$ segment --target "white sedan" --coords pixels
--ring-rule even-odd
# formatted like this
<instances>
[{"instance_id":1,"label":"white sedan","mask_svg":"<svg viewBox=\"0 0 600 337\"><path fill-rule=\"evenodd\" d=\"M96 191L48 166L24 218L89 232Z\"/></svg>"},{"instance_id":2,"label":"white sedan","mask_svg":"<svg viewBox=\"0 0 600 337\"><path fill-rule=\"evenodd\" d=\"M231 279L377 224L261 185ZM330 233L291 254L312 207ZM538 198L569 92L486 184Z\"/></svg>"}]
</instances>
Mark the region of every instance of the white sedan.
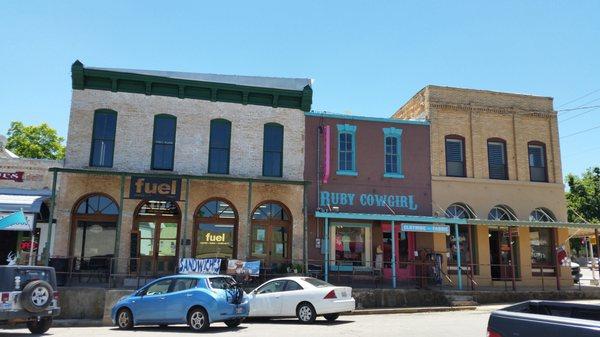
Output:
<instances>
[{"instance_id":1,"label":"white sedan","mask_svg":"<svg viewBox=\"0 0 600 337\"><path fill-rule=\"evenodd\" d=\"M263 284L251 292L249 296L250 311L249 317L296 317L303 323L313 323L317 316L322 316L329 321L335 321L341 313L354 311L355 307L355 300L352 296L352 287L337 287L319 279L308 277L284 277L271 280Z\"/></svg>"}]
</instances>

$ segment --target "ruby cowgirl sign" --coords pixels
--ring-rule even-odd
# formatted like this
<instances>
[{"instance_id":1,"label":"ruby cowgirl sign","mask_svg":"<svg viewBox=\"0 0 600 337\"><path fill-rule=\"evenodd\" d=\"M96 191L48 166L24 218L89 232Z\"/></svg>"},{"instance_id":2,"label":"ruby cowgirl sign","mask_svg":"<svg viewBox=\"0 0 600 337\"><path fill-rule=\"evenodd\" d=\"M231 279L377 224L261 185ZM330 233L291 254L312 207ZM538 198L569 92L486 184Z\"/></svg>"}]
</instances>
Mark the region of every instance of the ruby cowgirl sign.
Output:
<instances>
[{"instance_id":1,"label":"ruby cowgirl sign","mask_svg":"<svg viewBox=\"0 0 600 337\"><path fill-rule=\"evenodd\" d=\"M18 172L0 172L0 180L11 180L17 182L23 182L23 178L24 172L20 171L16 171Z\"/></svg>"}]
</instances>

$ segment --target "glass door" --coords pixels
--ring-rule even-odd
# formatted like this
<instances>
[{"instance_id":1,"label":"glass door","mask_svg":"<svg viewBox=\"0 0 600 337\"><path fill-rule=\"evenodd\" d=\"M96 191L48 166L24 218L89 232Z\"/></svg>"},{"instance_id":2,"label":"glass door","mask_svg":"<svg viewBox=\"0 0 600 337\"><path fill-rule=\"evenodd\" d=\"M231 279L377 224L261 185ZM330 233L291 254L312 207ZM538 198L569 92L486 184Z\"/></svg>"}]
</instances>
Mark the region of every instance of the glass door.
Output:
<instances>
[{"instance_id":1,"label":"glass door","mask_svg":"<svg viewBox=\"0 0 600 337\"><path fill-rule=\"evenodd\" d=\"M395 238L396 242L396 249L395 253L396 265L396 274L398 279L409 279L414 277L415 271L412 258L410 252L414 251L415 242L414 233L401 231L400 229L401 225L397 224L394 229L394 233L391 232L391 224L387 223L382 224L383 246L383 273L385 278L392 278L392 266L391 262L392 254L392 238Z\"/></svg>"},{"instance_id":2,"label":"glass door","mask_svg":"<svg viewBox=\"0 0 600 337\"><path fill-rule=\"evenodd\" d=\"M287 226L271 226L272 236L271 234L272 241L269 253L270 253L271 261L280 261L289 258L288 249L288 243L289 237L288 230Z\"/></svg>"},{"instance_id":3,"label":"glass door","mask_svg":"<svg viewBox=\"0 0 600 337\"><path fill-rule=\"evenodd\" d=\"M155 240L155 236L156 226L155 222L149 222L144 221L138 222L139 240L139 248L138 250L139 254L140 274L147 275L153 274L154 270Z\"/></svg>"},{"instance_id":4,"label":"glass door","mask_svg":"<svg viewBox=\"0 0 600 337\"><path fill-rule=\"evenodd\" d=\"M509 280L513 278L513 265L514 263L515 278L519 278L520 274L518 260L519 262L519 243L517 230L513 228L512 233L506 228L490 229L489 241L490 245L490 252L491 272L493 280Z\"/></svg>"},{"instance_id":5,"label":"glass door","mask_svg":"<svg viewBox=\"0 0 600 337\"><path fill-rule=\"evenodd\" d=\"M156 236L160 239L157 241L158 247L154 248L157 253L156 258L156 272L159 274L170 274L175 271L177 251L177 245L178 223L172 222L161 222L159 227L157 228L158 232Z\"/></svg>"}]
</instances>

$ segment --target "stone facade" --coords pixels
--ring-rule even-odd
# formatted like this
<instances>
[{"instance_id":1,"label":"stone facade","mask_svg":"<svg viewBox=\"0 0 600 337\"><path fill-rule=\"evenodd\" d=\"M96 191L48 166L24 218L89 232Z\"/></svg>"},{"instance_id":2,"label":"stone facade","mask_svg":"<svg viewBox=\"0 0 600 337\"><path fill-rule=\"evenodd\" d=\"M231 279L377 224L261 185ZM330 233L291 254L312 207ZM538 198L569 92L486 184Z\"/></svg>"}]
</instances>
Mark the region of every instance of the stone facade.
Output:
<instances>
[{"instance_id":1,"label":"stone facade","mask_svg":"<svg viewBox=\"0 0 600 337\"><path fill-rule=\"evenodd\" d=\"M304 144L304 113L296 109L270 107L198 100L86 89L87 90L73 90L65 166L69 168L89 168L93 118L95 109L111 109L118 113L113 171L150 172L154 116L158 114L169 114L177 117L177 124L174 169L172 173L202 175L208 172L208 162L210 127L210 120L218 118L226 119L232 122L230 176L247 177L262 177L263 127L265 123L275 122L284 126L283 179L292 179L301 180L303 176Z\"/></svg>"},{"instance_id":2,"label":"stone facade","mask_svg":"<svg viewBox=\"0 0 600 337\"><path fill-rule=\"evenodd\" d=\"M52 172L48 171L50 167L63 167L63 160L57 160L36 159L22 158L0 158L0 172L23 172L23 181L19 182L12 180L0 180L0 188L8 188L31 189L39 190L42 189L51 189L52 185Z\"/></svg>"},{"instance_id":3,"label":"stone facade","mask_svg":"<svg viewBox=\"0 0 600 337\"><path fill-rule=\"evenodd\" d=\"M426 86L396 112L392 117L404 119L424 118L430 121L432 190L433 208L434 215L444 216L446 208L456 202L468 205L479 219L487 219L489 211L496 205L505 205L512 210L518 220L528 221L531 211L540 207L551 211L557 221L566 222L567 216L562 175L556 111L553 108L552 98L477 90L432 86ZM446 177L445 138L448 134L464 137L466 177ZM508 180L489 179L487 141L491 137L505 140L508 171ZM530 182L528 144L532 141L545 143L548 182ZM519 252L524 284L538 284L540 279L531 277L531 252L528 228L518 228L520 248ZM473 258L480 263L487 264L490 258L487 226L476 226L477 256ZM557 229L557 245L568 245L568 229ZM485 285L491 284L489 267L480 270L479 281ZM445 237L436 235L436 251L447 252ZM564 282L569 282L570 274L568 268L563 268L562 277Z\"/></svg>"},{"instance_id":4,"label":"stone facade","mask_svg":"<svg viewBox=\"0 0 600 337\"><path fill-rule=\"evenodd\" d=\"M234 210L237 217L235 257L243 259L251 258L252 215L260 204L275 202L290 211L289 251L286 262L300 262L303 256L304 136L304 113L299 109L223 102L91 89L73 89L65 164L65 171L59 172L62 187L58 195L54 216L58 220L53 256L74 256L75 228L74 214L78 204L88 196L98 194L104 195L116 203L121 212L114 255L123 260L131 259L131 234L135 225L137 210L145 201L128 197L132 175L142 174L148 177L167 177L181 180L181 197L177 203L179 214L174 221L179 222L177 247L178 257L191 257L196 228L195 215L206 200L225 199ZM89 167L94 118L97 109L108 109L117 112L117 123L112 168ZM173 171L151 170L154 116L159 114L168 114L177 118ZM214 119L225 119L231 122L230 159L229 174L208 174L210 122ZM263 128L266 123L277 123L283 126L282 177L263 177ZM124 273L126 263L119 262L119 271ZM121 204L121 187L125 195ZM189 196L185 191L189 182ZM121 175L125 183L121 186Z\"/></svg>"}]
</instances>

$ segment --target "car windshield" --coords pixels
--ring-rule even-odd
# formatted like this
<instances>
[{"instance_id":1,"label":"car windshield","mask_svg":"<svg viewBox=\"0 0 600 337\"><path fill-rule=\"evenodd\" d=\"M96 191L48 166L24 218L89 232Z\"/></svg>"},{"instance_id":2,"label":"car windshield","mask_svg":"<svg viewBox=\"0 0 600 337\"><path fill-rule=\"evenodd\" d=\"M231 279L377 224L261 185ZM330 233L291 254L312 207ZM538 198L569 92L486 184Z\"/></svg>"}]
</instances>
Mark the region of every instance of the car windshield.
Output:
<instances>
[{"instance_id":1,"label":"car windshield","mask_svg":"<svg viewBox=\"0 0 600 337\"><path fill-rule=\"evenodd\" d=\"M330 287L333 286L333 285L322 280L314 278L312 278L308 277L310 278L305 278L302 280L318 288L326 287Z\"/></svg>"},{"instance_id":2,"label":"car windshield","mask_svg":"<svg viewBox=\"0 0 600 337\"><path fill-rule=\"evenodd\" d=\"M212 277L208 279L212 288L215 289L230 289L233 285L237 284L233 278L229 277Z\"/></svg>"}]
</instances>

